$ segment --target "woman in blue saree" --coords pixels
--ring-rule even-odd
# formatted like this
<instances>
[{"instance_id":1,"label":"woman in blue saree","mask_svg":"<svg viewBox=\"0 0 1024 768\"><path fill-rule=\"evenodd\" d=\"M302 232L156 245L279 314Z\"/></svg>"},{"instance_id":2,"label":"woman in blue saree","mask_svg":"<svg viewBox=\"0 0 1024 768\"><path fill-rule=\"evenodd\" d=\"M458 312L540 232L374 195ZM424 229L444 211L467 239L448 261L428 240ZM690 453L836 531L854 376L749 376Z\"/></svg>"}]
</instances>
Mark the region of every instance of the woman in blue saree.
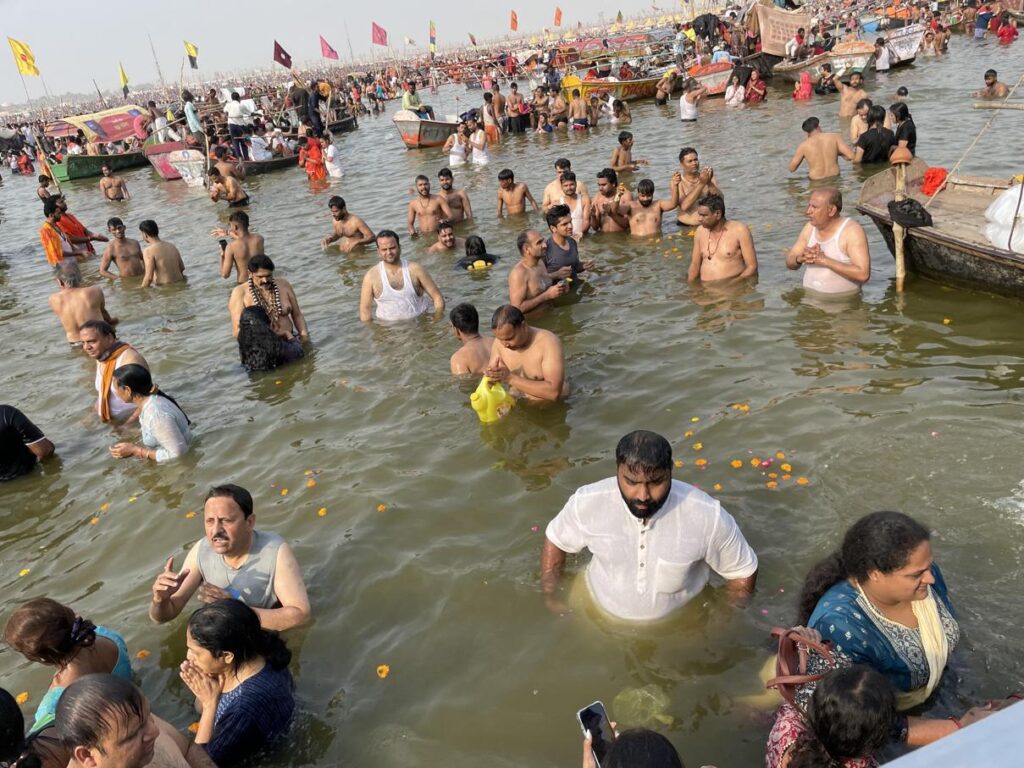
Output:
<instances>
[{"instance_id":1,"label":"woman in blue saree","mask_svg":"<svg viewBox=\"0 0 1024 768\"><path fill-rule=\"evenodd\" d=\"M841 549L814 567L805 581L800 602L800 620L810 628L818 631L824 640L831 641L838 665L867 664L886 676L897 690L897 705L902 712L922 704L937 687L948 660L959 641L960 631L940 568L934 563L928 530L907 515L895 512L876 512L859 519L845 534Z\"/></svg>"}]
</instances>

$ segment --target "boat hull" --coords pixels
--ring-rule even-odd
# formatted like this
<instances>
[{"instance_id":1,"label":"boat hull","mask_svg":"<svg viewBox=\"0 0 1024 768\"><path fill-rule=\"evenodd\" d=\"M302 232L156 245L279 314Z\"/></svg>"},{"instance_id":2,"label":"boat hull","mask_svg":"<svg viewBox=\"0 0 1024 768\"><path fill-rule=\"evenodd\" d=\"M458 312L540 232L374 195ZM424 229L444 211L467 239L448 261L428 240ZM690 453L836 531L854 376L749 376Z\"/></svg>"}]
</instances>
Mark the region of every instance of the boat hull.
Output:
<instances>
[{"instance_id":1,"label":"boat hull","mask_svg":"<svg viewBox=\"0 0 1024 768\"><path fill-rule=\"evenodd\" d=\"M350 115L342 119L332 122L327 125L327 129L333 134L338 133L350 132L355 130L359 126L355 117L356 116Z\"/></svg>"},{"instance_id":2,"label":"boat hull","mask_svg":"<svg viewBox=\"0 0 1024 768\"><path fill-rule=\"evenodd\" d=\"M977 201L968 207L960 202L943 210L939 204L933 206L933 226L905 229L904 254L908 271L939 282L1024 299L1024 255L996 247L978 234L984 225L984 209L1007 184L996 180L947 181L952 187L962 182L968 188L980 190ZM889 168L865 182L857 208L860 213L869 217L877 227L891 253L895 254L895 236L886 203L894 197L894 169ZM910 195L921 200L920 187L927 164L917 158L907 169L907 188Z\"/></svg>"},{"instance_id":3,"label":"boat hull","mask_svg":"<svg viewBox=\"0 0 1024 768\"><path fill-rule=\"evenodd\" d=\"M894 67L908 64L914 61L920 48L921 42L927 30L923 24L914 24L890 31L885 35L886 45L890 53L890 67Z\"/></svg>"},{"instance_id":4,"label":"boat hull","mask_svg":"<svg viewBox=\"0 0 1024 768\"><path fill-rule=\"evenodd\" d=\"M596 96L605 101L610 94L614 100L631 101L654 97L661 77L655 77L623 81L609 81L599 80L585 81L573 76L563 79L562 84L563 97L569 102L572 97L572 91L578 89L584 102L589 102L590 96Z\"/></svg>"},{"instance_id":5,"label":"boat hull","mask_svg":"<svg viewBox=\"0 0 1024 768\"><path fill-rule=\"evenodd\" d=\"M847 74L854 70L858 70L865 74L875 60L874 45L866 44L863 51L835 50L821 54L798 62L783 62L773 67L773 75L792 82L798 81L802 72L807 72L813 78L823 64L827 63L831 64L833 71L838 72L843 71Z\"/></svg>"},{"instance_id":6,"label":"boat hull","mask_svg":"<svg viewBox=\"0 0 1024 768\"><path fill-rule=\"evenodd\" d=\"M395 116L393 122L399 133L404 144L410 149L439 147L443 146L449 137L456 132L459 124L453 122L410 119L406 119Z\"/></svg>"},{"instance_id":7,"label":"boat hull","mask_svg":"<svg viewBox=\"0 0 1024 768\"><path fill-rule=\"evenodd\" d=\"M147 159L161 178L168 181L182 179L181 172L171 163L170 158L172 154L181 152L186 149L184 143L179 142L167 142L155 144L147 144L144 148L144 152Z\"/></svg>"},{"instance_id":8,"label":"boat hull","mask_svg":"<svg viewBox=\"0 0 1024 768\"><path fill-rule=\"evenodd\" d=\"M298 167L298 162L297 157L293 156L287 157L279 157L264 161L245 161L242 163L246 176L259 175L287 168Z\"/></svg>"},{"instance_id":9,"label":"boat hull","mask_svg":"<svg viewBox=\"0 0 1024 768\"><path fill-rule=\"evenodd\" d=\"M73 155L66 157L63 162L49 165L50 169L57 182L66 182L84 178L102 176L101 167L107 163L114 171L143 166L148 162L144 153L140 151L111 155Z\"/></svg>"},{"instance_id":10,"label":"boat hull","mask_svg":"<svg viewBox=\"0 0 1024 768\"><path fill-rule=\"evenodd\" d=\"M688 73L691 77L705 87L709 96L722 95L726 90L734 68L733 64L722 62L717 64L705 65L691 68Z\"/></svg>"}]
</instances>

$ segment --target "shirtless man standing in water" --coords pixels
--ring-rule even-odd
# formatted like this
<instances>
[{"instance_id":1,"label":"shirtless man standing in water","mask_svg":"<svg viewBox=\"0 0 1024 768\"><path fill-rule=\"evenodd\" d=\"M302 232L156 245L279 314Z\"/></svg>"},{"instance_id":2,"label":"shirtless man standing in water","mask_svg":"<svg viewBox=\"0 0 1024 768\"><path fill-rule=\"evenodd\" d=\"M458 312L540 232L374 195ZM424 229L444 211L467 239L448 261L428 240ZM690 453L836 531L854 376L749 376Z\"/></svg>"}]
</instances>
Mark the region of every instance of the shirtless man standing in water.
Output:
<instances>
[{"instance_id":1,"label":"shirtless man standing in water","mask_svg":"<svg viewBox=\"0 0 1024 768\"><path fill-rule=\"evenodd\" d=\"M452 309L449 316L453 333L462 345L450 358L450 370L453 375L481 375L487 366L493 344L493 339L482 337L479 332L479 317L478 312L473 304L463 303Z\"/></svg>"},{"instance_id":2,"label":"shirtless man standing in water","mask_svg":"<svg viewBox=\"0 0 1024 768\"><path fill-rule=\"evenodd\" d=\"M821 129L818 117L809 117L802 123L802 129L808 137L799 145L787 168L794 173L805 159L808 164L808 177L812 180L831 178L840 175L838 160L840 155L853 163L854 153L838 133L824 133Z\"/></svg>"},{"instance_id":3,"label":"shirtless man standing in water","mask_svg":"<svg viewBox=\"0 0 1024 768\"><path fill-rule=\"evenodd\" d=\"M221 171L216 167L209 169L209 198L215 202L223 199L227 201L230 207L240 207L247 206L250 201L248 196L235 177L222 175Z\"/></svg>"},{"instance_id":4,"label":"shirtless man standing in water","mask_svg":"<svg viewBox=\"0 0 1024 768\"><path fill-rule=\"evenodd\" d=\"M160 240L157 223L152 220L143 220L139 227L146 245L142 253L145 271L142 283L142 287L165 285L172 283L184 281L185 266L178 250L173 244Z\"/></svg>"},{"instance_id":5,"label":"shirtless man standing in water","mask_svg":"<svg viewBox=\"0 0 1024 768\"><path fill-rule=\"evenodd\" d=\"M518 236L517 245L522 258L512 269L509 275L509 303L520 310L525 314L568 292L570 286L564 279L554 284L544 261L546 250L546 241L537 230L528 230Z\"/></svg>"},{"instance_id":6,"label":"shirtless man standing in water","mask_svg":"<svg viewBox=\"0 0 1024 768\"><path fill-rule=\"evenodd\" d=\"M274 278L274 265L271 259L265 255L256 255L247 264L249 275L247 282L236 286L232 291L228 304L234 338L238 337L240 316L246 307L257 305L265 309L271 320L273 331L286 340L292 342L297 340L308 341L309 335L304 316L299 306L294 290L288 281L282 278Z\"/></svg>"},{"instance_id":7,"label":"shirtless man standing in water","mask_svg":"<svg viewBox=\"0 0 1024 768\"><path fill-rule=\"evenodd\" d=\"M472 208L468 194L464 189L455 189L453 173L450 168L441 168L438 173L439 184L441 188L438 194L448 205L452 213L451 222L456 223L473 218Z\"/></svg>"},{"instance_id":8,"label":"shirtless man standing in water","mask_svg":"<svg viewBox=\"0 0 1024 768\"><path fill-rule=\"evenodd\" d=\"M86 321L101 320L113 327L119 321L108 314L102 289L97 286L81 286L82 277L77 261L68 259L59 263L53 270L59 290L49 297L49 305L60 321L65 331L67 340L73 346L80 346L80 328Z\"/></svg>"},{"instance_id":9,"label":"shirtless man standing in water","mask_svg":"<svg viewBox=\"0 0 1024 768\"><path fill-rule=\"evenodd\" d=\"M840 103L839 118L851 118L857 111L856 105L862 99L868 98L868 94L863 89L863 76L859 71L855 71L851 74L849 86L843 83L838 76L834 79L834 83L840 94Z\"/></svg>"},{"instance_id":10,"label":"shirtless man standing in water","mask_svg":"<svg viewBox=\"0 0 1024 768\"><path fill-rule=\"evenodd\" d=\"M681 175L677 172L672 177L670 184L673 196L668 200L654 200L654 183L649 179L642 179L637 186L637 200L628 205L628 216L623 216L619 210L608 209L609 214L621 227L628 228L632 236L649 236L661 234L663 214L678 207Z\"/></svg>"},{"instance_id":11,"label":"shirtless man standing in water","mask_svg":"<svg viewBox=\"0 0 1024 768\"><path fill-rule=\"evenodd\" d=\"M212 236L222 238L229 235L233 241L222 247L221 256L220 273L222 278L229 278L233 267L237 274L237 283L244 283L248 278L248 270L247 265L250 258L264 253L264 236L249 231L249 215L243 211L236 211L229 216L227 229L217 228L211 231Z\"/></svg>"},{"instance_id":12,"label":"shirtless man standing in water","mask_svg":"<svg viewBox=\"0 0 1024 768\"><path fill-rule=\"evenodd\" d=\"M130 199L126 184L123 179L115 175L109 165L105 164L101 166L101 170L103 177L100 182L100 188L106 200L111 201L121 201Z\"/></svg>"},{"instance_id":13,"label":"shirtless man standing in water","mask_svg":"<svg viewBox=\"0 0 1024 768\"><path fill-rule=\"evenodd\" d=\"M719 195L707 195L698 202L697 211L701 224L695 235L691 262L687 278L689 282L707 282L738 277L745 278L756 274L758 269L756 252L749 227L739 221L726 221L724 200Z\"/></svg>"},{"instance_id":14,"label":"shirtless man standing in water","mask_svg":"<svg viewBox=\"0 0 1024 768\"><path fill-rule=\"evenodd\" d=\"M566 398L570 392L565 377L563 349L559 340L551 331L529 327L521 310L511 305L503 305L494 312L491 323L495 338L488 367L484 373L492 381L504 384L509 387L513 395L536 401L558 401Z\"/></svg>"},{"instance_id":15,"label":"shirtless man standing in water","mask_svg":"<svg viewBox=\"0 0 1024 768\"><path fill-rule=\"evenodd\" d=\"M371 244L375 241L375 236L364 220L354 214L348 212L345 200L339 196L332 196L328 202L329 207L333 220L332 224L333 232L321 241L321 249L326 249L329 245L340 241L339 246L340 253L349 254L354 248Z\"/></svg>"},{"instance_id":16,"label":"shirtless man standing in water","mask_svg":"<svg viewBox=\"0 0 1024 768\"><path fill-rule=\"evenodd\" d=\"M500 219L503 214L503 209L507 208L508 216L526 213L526 199L532 204L534 211L541 209L526 184L522 182L516 183L513 170L505 168L498 173L499 189L497 195L497 215Z\"/></svg>"},{"instance_id":17,"label":"shirtless man standing in water","mask_svg":"<svg viewBox=\"0 0 1024 768\"><path fill-rule=\"evenodd\" d=\"M625 230L608 213L609 207L621 211L633 201L631 195L624 185L618 183L618 178L616 172L610 168L603 168L597 175L598 194L592 200L590 210L590 227L596 232L621 232Z\"/></svg>"},{"instance_id":18,"label":"shirtless man standing in water","mask_svg":"<svg viewBox=\"0 0 1024 768\"><path fill-rule=\"evenodd\" d=\"M543 214L547 214L551 207L559 204L563 193L561 179L564 173L571 171L571 162L565 158L558 158L554 163L556 176L546 187L543 196L541 206ZM584 195L588 194L585 184L581 181L577 181L577 190L578 194Z\"/></svg>"},{"instance_id":19,"label":"shirtless man standing in water","mask_svg":"<svg viewBox=\"0 0 1024 768\"><path fill-rule=\"evenodd\" d=\"M447 202L439 196L430 194L430 181L425 175L418 175L415 181L417 197L409 203L407 221L409 231L414 237L417 233L416 221L419 217L419 234L425 234L435 232L441 219L452 220L452 212Z\"/></svg>"},{"instance_id":20,"label":"shirtless man standing in water","mask_svg":"<svg viewBox=\"0 0 1024 768\"><path fill-rule=\"evenodd\" d=\"M111 279L130 277L136 277L144 274L145 268L140 245L137 240L125 237L126 227L122 220L116 216L108 220L107 225L111 238L102 255L99 267L99 275ZM117 266L117 274L111 273L109 269L112 262Z\"/></svg>"},{"instance_id":21,"label":"shirtless man standing in water","mask_svg":"<svg viewBox=\"0 0 1024 768\"><path fill-rule=\"evenodd\" d=\"M691 147L683 147L679 154L681 177L679 184L679 196L680 204L677 219L678 225L695 227L701 223L696 211L698 200L707 195L716 195L724 197L716 181L714 171L711 167L701 170L697 150Z\"/></svg>"},{"instance_id":22,"label":"shirtless man standing in water","mask_svg":"<svg viewBox=\"0 0 1024 768\"><path fill-rule=\"evenodd\" d=\"M449 220L440 220L437 230L438 240L428 249L428 253L442 253L464 249L465 245L465 240L455 236L453 225Z\"/></svg>"}]
</instances>

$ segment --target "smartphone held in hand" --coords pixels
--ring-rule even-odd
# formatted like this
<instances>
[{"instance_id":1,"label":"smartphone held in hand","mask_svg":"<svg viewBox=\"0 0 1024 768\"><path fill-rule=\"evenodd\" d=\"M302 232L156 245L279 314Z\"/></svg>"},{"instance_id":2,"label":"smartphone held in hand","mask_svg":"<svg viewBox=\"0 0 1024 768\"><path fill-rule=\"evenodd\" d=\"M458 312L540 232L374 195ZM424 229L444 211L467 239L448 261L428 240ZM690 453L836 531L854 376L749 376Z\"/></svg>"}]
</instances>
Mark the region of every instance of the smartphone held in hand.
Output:
<instances>
[{"instance_id":1,"label":"smartphone held in hand","mask_svg":"<svg viewBox=\"0 0 1024 768\"><path fill-rule=\"evenodd\" d=\"M577 712L577 719L585 737L589 731L591 739L591 748L598 766L602 766L614 739L614 734L603 703L598 700Z\"/></svg>"}]
</instances>

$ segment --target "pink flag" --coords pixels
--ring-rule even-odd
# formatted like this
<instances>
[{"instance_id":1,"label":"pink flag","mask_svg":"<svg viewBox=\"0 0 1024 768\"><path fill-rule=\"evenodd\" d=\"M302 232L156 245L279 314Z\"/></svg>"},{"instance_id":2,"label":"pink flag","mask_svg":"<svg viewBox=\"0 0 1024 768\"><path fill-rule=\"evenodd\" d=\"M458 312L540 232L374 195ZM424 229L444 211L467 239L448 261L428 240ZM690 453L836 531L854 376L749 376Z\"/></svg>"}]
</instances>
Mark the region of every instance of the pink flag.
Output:
<instances>
[{"instance_id":1,"label":"pink flag","mask_svg":"<svg viewBox=\"0 0 1024 768\"><path fill-rule=\"evenodd\" d=\"M377 45L386 46L388 45L387 35L387 31L374 22L372 22L372 43Z\"/></svg>"},{"instance_id":2,"label":"pink flag","mask_svg":"<svg viewBox=\"0 0 1024 768\"><path fill-rule=\"evenodd\" d=\"M320 41L322 57L328 59L338 60L340 55L332 48L322 36L320 36Z\"/></svg>"}]
</instances>

